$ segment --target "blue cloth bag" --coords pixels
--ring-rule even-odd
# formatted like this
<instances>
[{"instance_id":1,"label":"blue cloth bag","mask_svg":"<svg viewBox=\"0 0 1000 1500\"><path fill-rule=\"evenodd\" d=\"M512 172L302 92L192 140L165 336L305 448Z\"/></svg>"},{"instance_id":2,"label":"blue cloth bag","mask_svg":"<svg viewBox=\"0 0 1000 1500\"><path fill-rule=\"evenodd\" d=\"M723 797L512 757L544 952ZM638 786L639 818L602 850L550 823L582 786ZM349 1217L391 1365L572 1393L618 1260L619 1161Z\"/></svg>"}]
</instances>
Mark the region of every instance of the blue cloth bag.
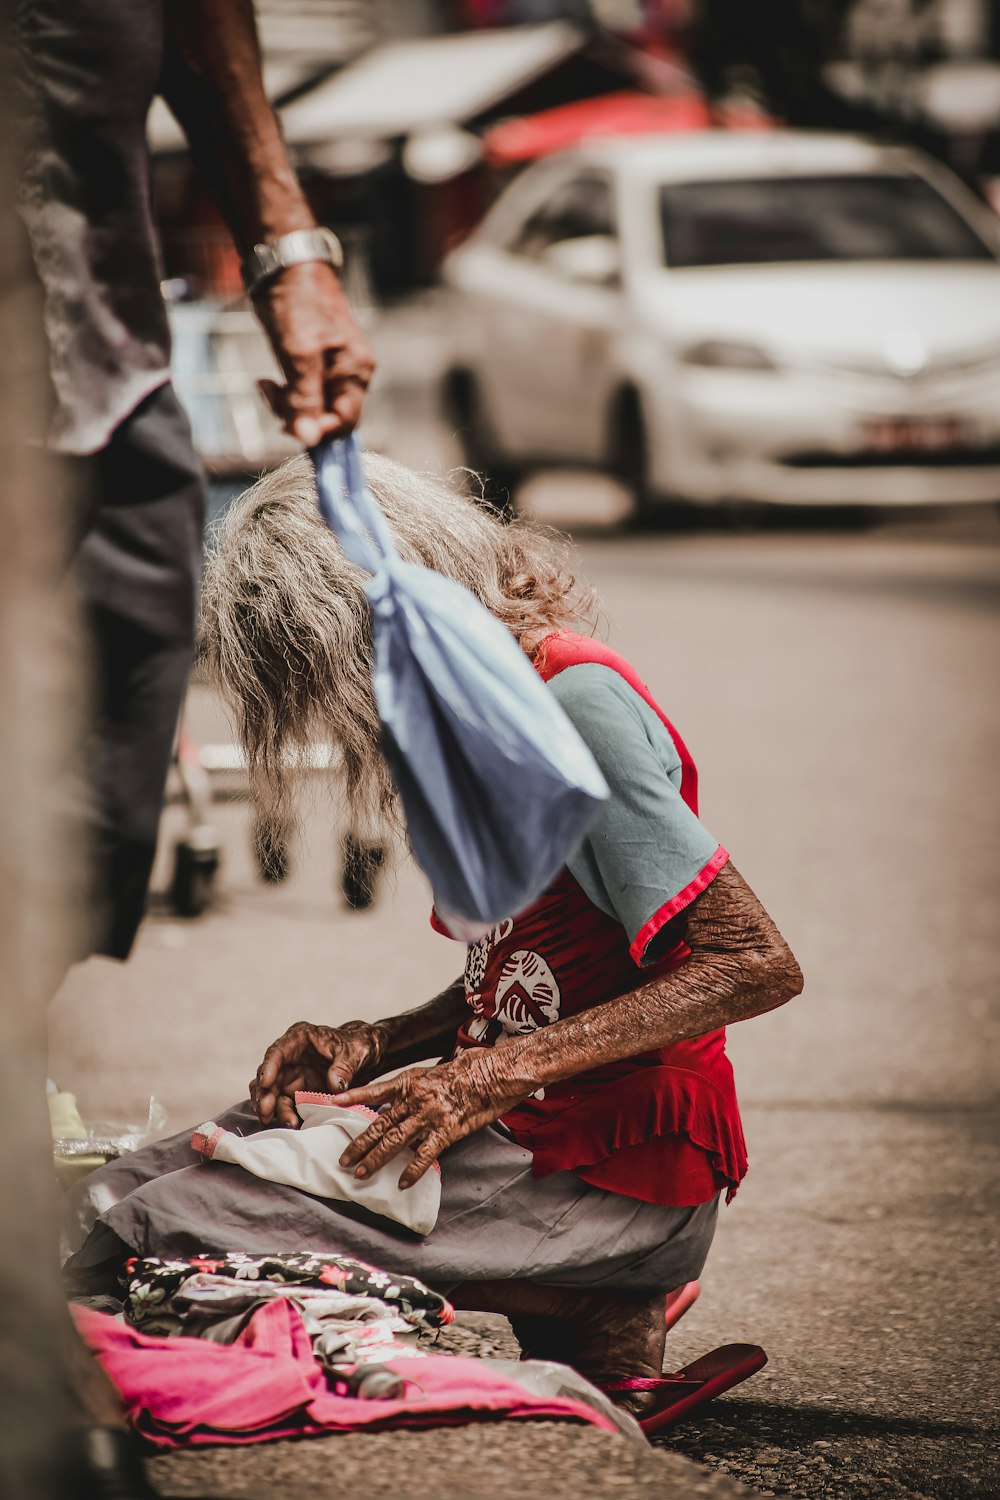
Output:
<instances>
[{"instance_id":1,"label":"blue cloth bag","mask_svg":"<svg viewBox=\"0 0 1000 1500\"><path fill-rule=\"evenodd\" d=\"M439 916L454 936L472 942L494 923L525 909L544 890L580 842L609 791L589 750L506 628L465 589L436 572L400 559L386 520L364 484L358 450L352 437L328 441L311 451L321 511L350 560L372 575L365 588L372 609L375 653L374 690L383 731L383 750L402 803L412 852L429 879Z\"/></svg>"}]
</instances>

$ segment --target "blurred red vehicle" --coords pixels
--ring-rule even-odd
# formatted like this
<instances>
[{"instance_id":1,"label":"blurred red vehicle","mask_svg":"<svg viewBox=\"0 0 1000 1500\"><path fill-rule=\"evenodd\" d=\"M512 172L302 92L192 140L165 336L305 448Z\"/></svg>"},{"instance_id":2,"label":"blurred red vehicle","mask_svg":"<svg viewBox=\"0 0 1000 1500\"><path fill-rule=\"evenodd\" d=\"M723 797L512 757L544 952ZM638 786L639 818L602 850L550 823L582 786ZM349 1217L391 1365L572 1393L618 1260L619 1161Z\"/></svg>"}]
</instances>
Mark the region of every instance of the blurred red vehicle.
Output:
<instances>
[{"instance_id":1,"label":"blurred red vehicle","mask_svg":"<svg viewBox=\"0 0 1000 1500\"><path fill-rule=\"evenodd\" d=\"M689 92L663 96L624 91L578 101L529 116L505 120L486 133L483 142L484 157L491 166L505 166L542 157L591 137L669 133L704 130L715 124L736 129L768 129L775 123L768 117L749 108L714 110L701 93L693 89Z\"/></svg>"}]
</instances>

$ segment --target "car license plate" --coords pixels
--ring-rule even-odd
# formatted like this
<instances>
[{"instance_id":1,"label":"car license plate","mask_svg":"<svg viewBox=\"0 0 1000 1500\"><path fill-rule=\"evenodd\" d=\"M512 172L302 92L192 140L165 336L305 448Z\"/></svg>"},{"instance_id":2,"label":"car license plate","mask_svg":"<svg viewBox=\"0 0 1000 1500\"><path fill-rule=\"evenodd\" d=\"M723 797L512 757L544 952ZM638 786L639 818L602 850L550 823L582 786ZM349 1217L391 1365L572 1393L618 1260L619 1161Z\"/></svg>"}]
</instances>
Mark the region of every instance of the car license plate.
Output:
<instances>
[{"instance_id":1,"label":"car license plate","mask_svg":"<svg viewBox=\"0 0 1000 1500\"><path fill-rule=\"evenodd\" d=\"M871 451L881 453L918 453L941 452L971 446L968 428L962 420L953 418L887 418L869 421L865 425L865 446Z\"/></svg>"}]
</instances>

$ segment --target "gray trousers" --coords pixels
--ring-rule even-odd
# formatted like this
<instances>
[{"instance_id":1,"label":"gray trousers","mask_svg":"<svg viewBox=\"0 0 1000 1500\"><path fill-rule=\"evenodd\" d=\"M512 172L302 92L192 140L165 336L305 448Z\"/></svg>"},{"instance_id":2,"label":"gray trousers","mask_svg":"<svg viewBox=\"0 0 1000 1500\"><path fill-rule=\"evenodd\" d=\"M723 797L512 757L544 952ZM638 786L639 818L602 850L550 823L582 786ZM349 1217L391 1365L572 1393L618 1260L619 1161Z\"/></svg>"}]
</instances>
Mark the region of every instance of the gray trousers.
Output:
<instances>
[{"instance_id":1,"label":"gray trousers","mask_svg":"<svg viewBox=\"0 0 1000 1500\"><path fill-rule=\"evenodd\" d=\"M189 1130L114 1162L84 1180L65 1200L65 1239L70 1250L84 1244L67 1268L74 1278L121 1252L121 1242L142 1256L178 1257L235 1250L258 1253L324 1249L354 1256L385 1270L414 1276L443 1292L465 1281L519 1279L570 1287L602 1287L654 1294L696 1278L703 1268L716 1226L718 1198L693 1208L660 1207L595 1188L568 1171L537 1179L531 1176L531 1153L492 1127L475 1132L441 1155L442 1203L436 1228L423 1239L356 1206L313 1197L299 1190L261 1180L236 1165L207 1160L191 1150ZM218 1125L247 1135L261 1128L248 1102L217 1116Z\"/></svg>"},{"instance_id":2,"label":"gray trousers","mask_svg":"<svg viewBox=\"0 0 1000 1500\"><path fill-rule=\"evenodd\" d=\"M92 872L93 923L87 940L92 951L122 959L128 956L143 915L173 739L191 665L204 520L204 482L186 418L171 387L165 385L149 395L117 429L106 447L92 456L67 460L79 524L74 570L82 597L91 654L84 765L86 780L84 819Z\"/></svg>"}]
</instances>

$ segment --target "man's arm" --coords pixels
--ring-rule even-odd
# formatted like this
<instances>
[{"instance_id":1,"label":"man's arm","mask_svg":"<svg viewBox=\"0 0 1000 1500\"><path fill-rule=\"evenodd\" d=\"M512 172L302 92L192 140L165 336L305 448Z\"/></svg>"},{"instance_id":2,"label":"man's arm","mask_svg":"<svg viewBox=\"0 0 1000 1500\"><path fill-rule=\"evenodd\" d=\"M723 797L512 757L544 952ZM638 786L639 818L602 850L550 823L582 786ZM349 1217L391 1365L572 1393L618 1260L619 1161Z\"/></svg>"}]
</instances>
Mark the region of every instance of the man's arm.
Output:
<instances>
[{"instance_id":1,"label":"man's arm","mask_svg":"<svg viewBox=\"0 0 1000 1500\"><path fill-rule=\"evenodd\" d=\"M290 162L275 114L264 91L258 35L251 0L166 0L167 35L161 89L188 138L196 166L219 205L242 256L257 243L316 224ZM256 311L269 336L287 382L283 389L265 382L268 399L291 433L310 446L329 432L347 432L356 425L375 364L368 344L356 323L332 268L316 261L290 267L266 282L255 299Z\"/></svg>"},{"instance_id":2,"label":"man's arm","mask_svg":"<svg viewBox=\"0 0 1000 1500\"><path fill-rule=\"evenodd\" d=\"M763 907L732 865L728 863L685 913L678 931L691 949L691 958L680 968L625 995L496 1046L462 1052L451 1062L429 1071L417 1070L343 1094L343 1103L388 1106L344 1154L340 1161L364 1177L379 1169L405 1145L414 1145L416 1154L399 1181L410 1187L449 1144L493 1121L536 1090L600 1066L696 1037L719 1027L773 1010L800 992L803 978L793 955Z\"/></svg>"}]
</instances>

